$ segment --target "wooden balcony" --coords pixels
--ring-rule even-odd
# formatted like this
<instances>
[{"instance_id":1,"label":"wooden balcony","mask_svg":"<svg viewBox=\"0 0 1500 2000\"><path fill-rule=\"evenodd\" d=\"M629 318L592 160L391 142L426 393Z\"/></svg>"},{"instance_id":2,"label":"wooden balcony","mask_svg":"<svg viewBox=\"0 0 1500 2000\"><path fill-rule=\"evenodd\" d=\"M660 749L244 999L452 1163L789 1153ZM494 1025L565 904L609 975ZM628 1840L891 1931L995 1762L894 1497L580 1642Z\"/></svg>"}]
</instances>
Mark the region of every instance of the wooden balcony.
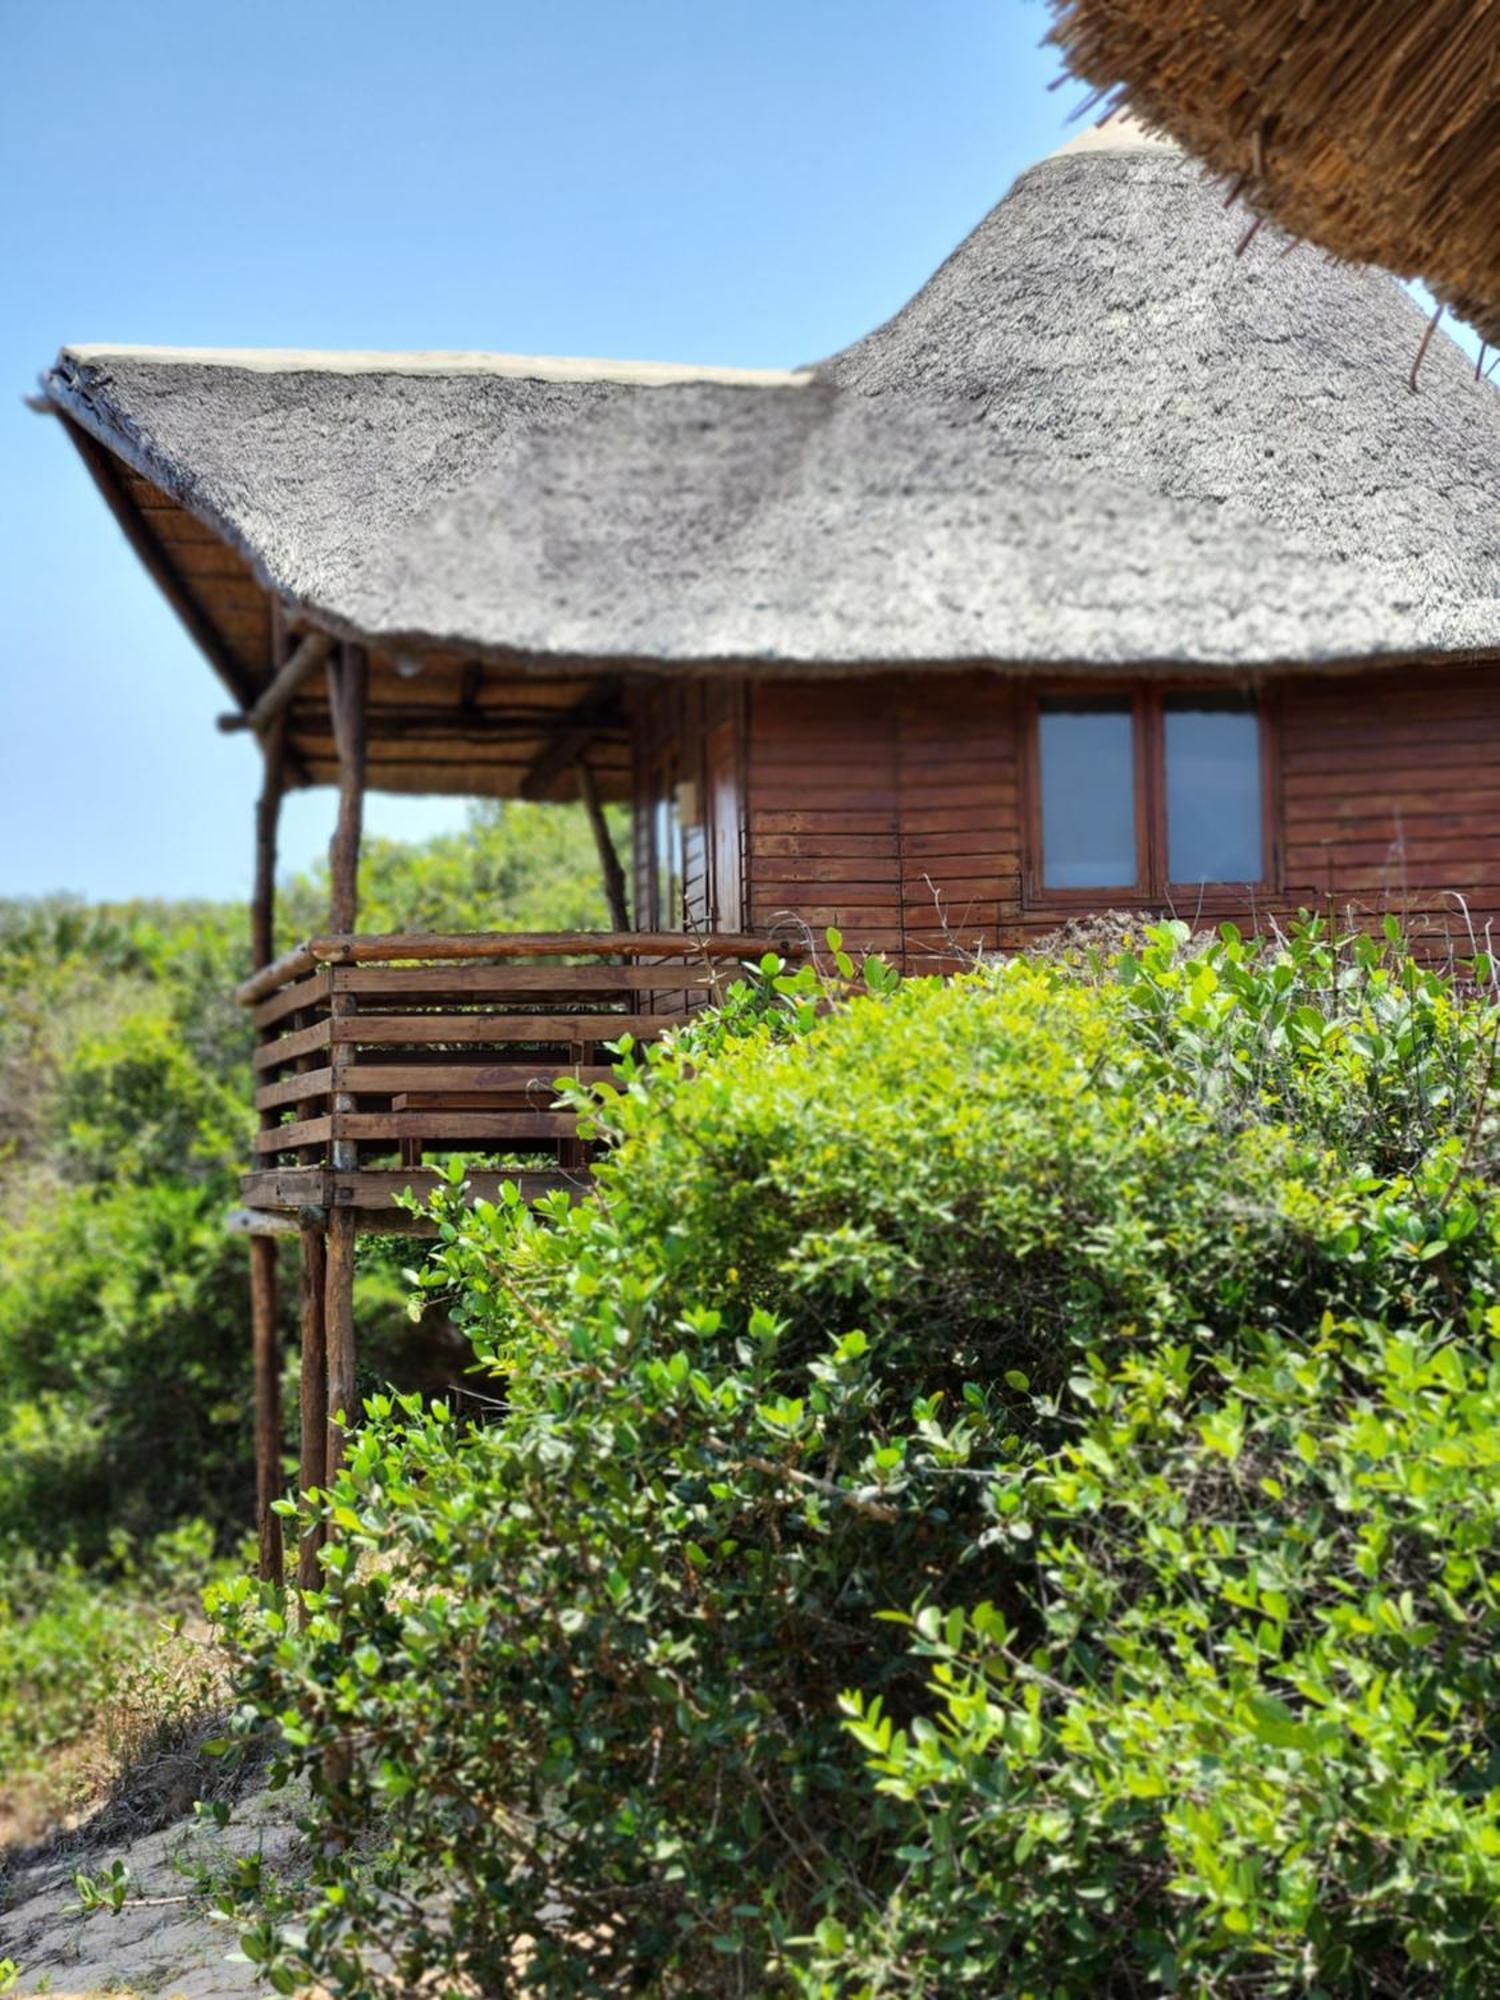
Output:
<instances>
[{"instance_id":1,"label":"wooden balcony","mask_svg":"<svg viewBox=\"0 0 1500 2000\"><path fill-rule=\"evenodd\" d=\"M306 1223L342 1210L368 1231L413 1227L393 1198L407 1186L422 1194L438 1184L446 1156L464 1155L475 1191L492 1196L502 1180L515 1180L529 1201L557 1187L583 1189L589 1181L588 1149L577 1136L575 1114L557 1104L557 1079L603 1080L611 1072L608 1045L626 1032L643 1039L659 1034L734 981L745 958L759 959L769 942L749 936L630 933L337 936L313 939L254 975L238 990L256 1025L257 1160L241 1189L254 1217L296 1216Z\"/></svg>"}]
</instances>

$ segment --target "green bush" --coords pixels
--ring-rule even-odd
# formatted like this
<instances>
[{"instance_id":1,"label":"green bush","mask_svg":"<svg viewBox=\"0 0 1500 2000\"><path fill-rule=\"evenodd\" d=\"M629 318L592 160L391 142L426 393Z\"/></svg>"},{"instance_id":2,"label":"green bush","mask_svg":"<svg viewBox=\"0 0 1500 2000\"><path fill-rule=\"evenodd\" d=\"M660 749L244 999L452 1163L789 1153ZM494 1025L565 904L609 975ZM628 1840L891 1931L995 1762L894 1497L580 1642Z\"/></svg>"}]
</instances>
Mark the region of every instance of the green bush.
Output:
<instances>
[{"instance_id":1,"label":"green bush","mask_svg":"<svg viewBox=\"0 0 1500 2000\"><path fill-rule=\"evenodd\" d=\"M594 840L582 808L521 801L496 801L472 806L465 830L412 844L377 838L365 841L360 866L360 928L366 932L580 930L610 928ZM327 929L327 870L322 868L295 882L282 900L281 927L288 937L314 935ZM629 812L619 806L606 809L618 847L627 849Z\"/></svg>"},{"instance_id":2,"label":"green bush","mask_svg":"<svg viewBox=\"0 0 1500 2000\"><path fill-rule=\"evenodd\" d=\"M209 1519L227 1546L248 1520L252 1494L250 1349L245 1245L223 1228L251 1151L250 1024L233 991L250 967L246 912L232 905L150 903L92 906L64 897L0 902L0 1201L0 1555L15 1545L109 1563L119 1529L148 1538L176 1520ZM369 929L593 927L606 922L592 838L581 809L514 804L477 810L467 832L416 845L371 841L362 864L362 922ZM454 1341L406 1319L400 1256L376 1245L366 1256L357 1303L364 1381L433 1384L464 1363ZM282 940L326 928L326 880L289 883L280 899ZM296 1287L289 1259L283 1287L283 1338L294 1348Z\"/></svg>"},{"instance_id":3,"label":"green bush","mask_svg":"<svg viewBox=\"0 0 1500 2000\"><path fill-rule=\"evenodd\" d=\"M254 1498L249 1462L253 1421L245 1358L244 1249L222 1226L228 1191L219 1182L197 1187L162 1181L100 1192L88 1199L60 1196L34 1213L0 1258L0 1549L17 1542L39 1550L72 1549L86 1561L105 1553L118 1531L149 1537L174 1521L200 1517L213 1522L228 1542L242 1529Z\"/></svg>"},{"instance_id":4,"label":"green bush","mask_svg":"<svg viewBox=\"0 0 1500 2000\"><path fill-rule=\"evenodd\" d=\"M1500 1974L1491 1749L1496 1621L1487 1555L1494 1515L1497 1208L1488 1174L1495 1012L1402 956L1312 930L1263 955L1230 938L1200 954L1164 929L1119 964L1017 964L816 1009L797 981L628 1062L594 1114L611 1147L595 1199L572 1209L443 1202L441 1239L419 1289L456 1313L504 1399L493 1424L463 1425L441 1404L374 1398L324 1513L338 1531L306 1633L237 1585L219 1607L242 1667L243 1717L279 1723L284 1771L312 1776L321 1891L288 1932L262 1920L251 1941L283 1986L312 1975L348 1995L470 1976L485 1990L853 1993L1486 1992Z\"/></svg>"},{"instance_id":5,"label":"green bush","mask_svg":"<svg viewBox=\"0 0 1500 2000\"><path fill-rule=\"evenodd\" d=\"M241 1077L217 1077L199 1062L169 1011L141 1007L113 1020L107 1029L84 1033L59 1068L54 1111L63 1169L70 1182L109 1186L122 1182L206 1181L228 1185L248 1151L253 1122Z\"/></svg>"}]
</instances>

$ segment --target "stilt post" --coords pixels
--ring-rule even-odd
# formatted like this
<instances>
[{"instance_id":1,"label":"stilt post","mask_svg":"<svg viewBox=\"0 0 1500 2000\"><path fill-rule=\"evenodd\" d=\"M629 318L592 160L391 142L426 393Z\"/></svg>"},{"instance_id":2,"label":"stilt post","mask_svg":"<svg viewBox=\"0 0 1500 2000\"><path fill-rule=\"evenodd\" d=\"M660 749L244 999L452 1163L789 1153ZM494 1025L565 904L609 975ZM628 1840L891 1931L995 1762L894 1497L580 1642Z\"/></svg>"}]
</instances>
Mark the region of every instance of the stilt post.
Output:
<instances>
[{"instance_id":1,"label":"stilt post","mask_svg":"<svg viewBox=\"0 0 1500 2000\"><path fill-rule=\"evenodd\" d=\"M261 1234L250 1238L250 1291L255 1421L256 1510L259 1572L263 1580L281 1583L284 1555L280 1517L273 1510L280 1483L281 1417L280 1392L280 1303L276 1238ZM285 781L286 755L286 718L281 716L263 738L263 780L255 814L255 866L250 918L252 962L257 970L271 962L275 954L275 885L279 816ZM263 1124L277 1114L263 1114Z\"/></svg>"},{"instance_id":2,"label":"stilt post","mask_svg":"<svg viewBox=\"0 0 1500 2000\"><path fill-rule=\"evenodd\" d=\"M299 1486L302 1493L326 1486L327 1436L326 1252L322 1221L304 1224L300 1231L301 1265L300 1457ZM297 1584L300 1592L317 1590L322 1579L317 1557L322 1541L321 1528L311 1528L303 1533L298 1552ZM299 1615L305 1625L307 1614L304 1604Z\"/></svg>"},{"instance_id":3,"label":"stilt post","mask_svg":"<svg viewBox=\"0 0 1500 2000\"><path fill-rule=\"evenodd\" d=\"M273 1510L280 1482L280 1448L281 1432L278 1251L275 1236L261 1234L250 1237L250 1273L255 1422L256 1501L259 1575L266 1581L279 1582L284 1568L281 1519Z\"/></svg>"},{"instance_id":4,"label":"stilt post","mask_svg":"<svg viewBox=\"0 0 1500 2000\"><path fill-rule=\"evenodd\" d=\"M365 772L368 660L363 648L345 644L335 666L330 664L330 690L340 762L338 818L330 851L330 929L335 935L353 932L358 914L357 886ZM332 1421L337 1414L354 1415L356 1366L353 1309L356 1223L352 1211L336 1203L330 1211L326 1244L325 1301L327 1412L325 1480L332 1481L343 1456L343 1434ZM358 1144L339 1135L340 1119L355 1109L354 1097L340 1086L351 1055L348 1044L336 1043L330 1053L332 1126L331 1163L335 1176L358 1169ZM338 1019L354 1009L353 996L337 995L331 1005L331 1014Z\"/></svg>"},{"instance_id":5,"label":"stilt post","mask_svg":"<svg viewBox=\"0 0 1500 2000\"><path fill-rule=\"evenodd\" d=\"M331 1482L343 1458L344 1434L334 1420L341 1412L347 1419L354 1414L356 1365L353 1308L353 1290L355 1259L355 1217L349 1209L334 1209L329 1216L326 1265L327 1413L325 1479Z\"/></svg>"},{"instance_id":6,"label":"stilt post","mask_svg":"<svg viewBox=\"0 0 1500 2000\"><path fill-rule=\"evenodd\" d=\"M263 781L255 816L255 868L251 907L251 940L253 969L257 970L271 963L275 956L275 882L280 809L285 787L286 755L286 718L283 713L270 725L263 740Z\"/></svg>"}]
</instances>

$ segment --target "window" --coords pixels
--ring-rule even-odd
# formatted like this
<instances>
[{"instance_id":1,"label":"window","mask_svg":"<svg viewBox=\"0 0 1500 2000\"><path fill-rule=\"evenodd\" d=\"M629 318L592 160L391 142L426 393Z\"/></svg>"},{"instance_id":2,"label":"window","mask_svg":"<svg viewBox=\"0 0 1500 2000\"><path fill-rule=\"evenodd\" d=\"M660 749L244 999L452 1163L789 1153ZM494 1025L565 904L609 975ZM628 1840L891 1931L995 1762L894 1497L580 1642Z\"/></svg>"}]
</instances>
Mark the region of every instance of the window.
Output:
<instances>
[{"instance_id":1,"label":"window","mask_svg":"<svg viewBox=\"0 0 1500 2000\"><path fill-rule=\"evenodd\" d=\"M1048 888L1134 887L1138 879L1134 730L1130 704L1056 700L1042 704L1038 730L1041 780L1043 884Z\"/></svg>"},{"instance_id":2,"label":"window","mask_svg":"<svg viewBox=\"0 0 1500 2000\"><path fill-rule=\"evenodd\" d=\"M652 814L652 858L653 926L657 931L676 931L683 926L683 845L674 766L668 766L659 771Z\"/></svg>"},{"instance_id":3,"label":"window","mask_svg":"<svg viewBox=\"0 0 1500 2000\"><path fill-rule=\"evenodd\" d=\"M1243 695L1151 689L1116 695L1045 695L1037 702L1033 762L1038 808L1033 821L1039 848L1031 870L1033 893L1042 900L1084 892L1119 891L1144 896L1209 885L1261 883L1267 875L1263 818L1262 719L1256 701Z\"/></svg>"}]
</instances>

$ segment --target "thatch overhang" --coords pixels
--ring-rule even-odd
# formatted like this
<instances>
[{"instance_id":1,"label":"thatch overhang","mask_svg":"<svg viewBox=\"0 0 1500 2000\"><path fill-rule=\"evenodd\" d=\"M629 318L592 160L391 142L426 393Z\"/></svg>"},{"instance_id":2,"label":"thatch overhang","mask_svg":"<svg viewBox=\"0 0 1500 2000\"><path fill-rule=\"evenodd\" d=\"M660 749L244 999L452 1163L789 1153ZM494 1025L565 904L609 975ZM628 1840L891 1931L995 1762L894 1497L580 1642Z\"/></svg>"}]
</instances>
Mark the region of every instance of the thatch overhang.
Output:
<instances>
[{"instance_id":1,"label":"thatch overhang","mask_svg":"<svg viewBox=\"0 0 1500 2000\"><path fill-rule=\"evenodd\" d=\"M1114 126L1034 166L893 321L817 368L766 374L483 356L282 354L67 348L45 384L107 483L114 482L214 641L209 649L243 707L271 680L275 611L372 649L370 782L395 789L505 792L570 783L557 743L587 732L607 791L623 788L627 751L610 692L642 674L867 672L885 668L1257 676L1500 653L1500 402L1446 339L1433 342L1416 396L1405 381L1424 320L1410 298L1384 274L1331 263L1263 231L1236 261L1241 222L1178 149ZM315 682L292 707L292 751L308 778L334 774L332 726Z\"/></svg>"},{"instance_id":2,"label":"thatch overhang","mask_svg":"<svg viewBox=\"0 0 1500 2000\"><path fill-rule=\"evenodd\" d=\"M1485 0L1364 0L1358 5L1307 4L1307 0L1054 0L1054 38L1075 74L1172 136L1237 190L1246 206L1343 258L1372 262L1427 284L1491 342L1500 341L1500 9Z\"/></svg>"}]
</instances>

